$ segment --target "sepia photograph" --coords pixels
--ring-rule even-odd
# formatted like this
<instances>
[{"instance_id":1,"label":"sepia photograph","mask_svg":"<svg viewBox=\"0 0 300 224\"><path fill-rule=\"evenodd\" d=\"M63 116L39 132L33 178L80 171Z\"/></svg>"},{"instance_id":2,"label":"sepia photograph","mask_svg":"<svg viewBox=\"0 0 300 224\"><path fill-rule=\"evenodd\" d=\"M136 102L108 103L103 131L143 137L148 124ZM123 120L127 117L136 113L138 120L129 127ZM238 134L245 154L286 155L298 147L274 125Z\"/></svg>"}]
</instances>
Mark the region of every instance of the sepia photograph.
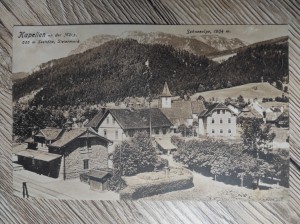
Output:
<instances>
[{"instance_id":1,"label":"sepia photograph","mask_svg":"<svg viewBox=\"0 0 300 224\"><path fill-rule=\"evenodd\" d=\"M13 34L13 143L12 154L14 195L25 198L33 197L51 199L92 200L214 200L281 201L288 200L289 174L289 97L288 44L288 26L284 25L70 25L66 26L15 26Z\"/></svg>"}]
</instances>

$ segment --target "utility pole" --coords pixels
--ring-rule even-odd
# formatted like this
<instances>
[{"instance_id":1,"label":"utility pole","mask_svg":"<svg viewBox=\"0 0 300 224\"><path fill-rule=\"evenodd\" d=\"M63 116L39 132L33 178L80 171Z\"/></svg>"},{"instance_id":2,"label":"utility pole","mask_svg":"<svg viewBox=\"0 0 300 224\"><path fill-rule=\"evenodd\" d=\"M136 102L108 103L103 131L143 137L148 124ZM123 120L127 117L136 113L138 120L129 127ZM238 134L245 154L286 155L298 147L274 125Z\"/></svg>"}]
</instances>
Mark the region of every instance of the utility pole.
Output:
<instances>
[{"instance_id":1,"label":"utility pole","mask_svg":"<svg viewBox=\"0 0 300 224\"><path fill-rule=\"evenodd\" d=\"M150 70L149 63L149 59L145 62L146 68L147 66L147 70L146 72L148 77L147 78L149 100L149 130L150 140L152 140L152 124L151 107L151 103L152 99L151 98L150 81L152 77Z\"/></svg>"}]
</instances>

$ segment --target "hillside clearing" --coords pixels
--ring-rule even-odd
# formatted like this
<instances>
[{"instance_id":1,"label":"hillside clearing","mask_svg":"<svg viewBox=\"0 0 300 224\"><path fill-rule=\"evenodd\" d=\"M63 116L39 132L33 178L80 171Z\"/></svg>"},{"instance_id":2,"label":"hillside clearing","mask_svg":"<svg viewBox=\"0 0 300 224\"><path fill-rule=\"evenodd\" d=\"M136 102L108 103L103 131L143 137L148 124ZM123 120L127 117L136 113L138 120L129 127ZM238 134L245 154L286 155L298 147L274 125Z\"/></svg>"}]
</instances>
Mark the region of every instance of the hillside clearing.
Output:
<instances>
[{"instance_id":1,"label":"hillside clearing","mask_svg":"<svg viewBox=\"0 0 300 224\"><path fill-rule=\"evenodd\" d=\"M191 96L192 101L193 100L197 99L200 95L204 97L207 101L212 98L219 100L224 100L229 97L233 98L237 98L240 94L243 96L245 100L258 98L256 99L261 100L263 99L261 98L270 98L281 97L283 93L287 96L287 94L271 85L271 84L264 82L266 83L251 83L235 87L218 90L209 91L197 93Z\"/></svg>"}]
</instances>

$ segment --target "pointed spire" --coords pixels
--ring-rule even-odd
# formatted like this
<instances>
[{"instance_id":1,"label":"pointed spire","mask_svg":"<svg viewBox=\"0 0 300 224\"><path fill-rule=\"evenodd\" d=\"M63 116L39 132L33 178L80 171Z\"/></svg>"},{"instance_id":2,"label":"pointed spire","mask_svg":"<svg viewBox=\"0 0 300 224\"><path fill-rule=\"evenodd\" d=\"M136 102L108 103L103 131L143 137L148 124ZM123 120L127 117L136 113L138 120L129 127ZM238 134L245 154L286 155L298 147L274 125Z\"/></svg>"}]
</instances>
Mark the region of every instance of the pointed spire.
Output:
<instances>
[{"instance_id":1,"label":"pointed spire","mask_svg":"<svg viewBox=\"0 0 300 224\"><path fill-rule=\"evenodd\" d=\"M168 87L167 82L165 82L163 91L162 92L161 97L171 97L172 96L170 92Z\"/></svg>"}]
</instances>

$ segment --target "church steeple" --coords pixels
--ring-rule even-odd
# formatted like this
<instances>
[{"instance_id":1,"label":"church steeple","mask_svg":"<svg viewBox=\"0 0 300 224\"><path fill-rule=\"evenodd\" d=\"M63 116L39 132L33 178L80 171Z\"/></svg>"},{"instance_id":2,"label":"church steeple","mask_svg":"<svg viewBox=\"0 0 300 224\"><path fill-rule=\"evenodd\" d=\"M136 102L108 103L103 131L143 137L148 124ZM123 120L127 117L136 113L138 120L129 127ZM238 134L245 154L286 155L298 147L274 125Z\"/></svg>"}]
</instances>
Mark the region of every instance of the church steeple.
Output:
<instances>
[{"instance_id":1,"label":"church steeple","mask_svg":"<svg viewBox=\"0 0 300 224\"><path fill-rule=\"evenodd\" d=\"M164 108L171 108L171 98L172 96L170 92L168 87L167 82L165 82L163 90L161 96L161 107Z\"/></svg>"},{"instance_id":2,"label":"church steeple","mask_svg":"<svg viewBox=\"0 0 300 224\"><path fill-rule=\"evenodd\" d=\"M161 97L171 97L172 96L170 92L168 87L167 82L165 82L164 87L162 92Z\"/></svg>"}]
</instances>

